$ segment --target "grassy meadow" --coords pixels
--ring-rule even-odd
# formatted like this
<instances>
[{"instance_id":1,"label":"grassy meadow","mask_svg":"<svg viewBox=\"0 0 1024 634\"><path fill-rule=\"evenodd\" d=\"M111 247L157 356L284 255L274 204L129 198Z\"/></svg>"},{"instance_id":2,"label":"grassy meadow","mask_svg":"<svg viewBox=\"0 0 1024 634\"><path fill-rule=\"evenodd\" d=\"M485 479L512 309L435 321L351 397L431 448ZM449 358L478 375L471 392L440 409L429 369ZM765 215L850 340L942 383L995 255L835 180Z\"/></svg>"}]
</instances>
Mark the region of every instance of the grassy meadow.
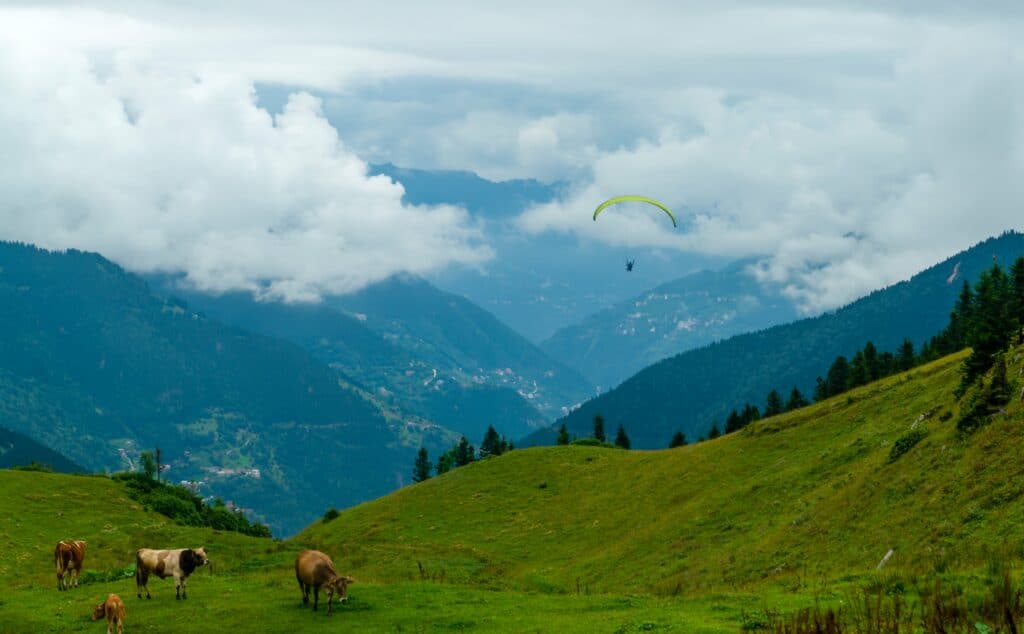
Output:
<instances>
[{"instance_id":1,"label":"grassy meadow","mask_svg":"<svg viewBox=\"0 0 1024 634\"><path fill-rule=\"evenodd\" d=\"M1017 588L1024 536L1024 415L1019 397L1024 350L1008 355L1014 398L1006 410L966 439L957 433L958 404L955 397L961 353L791 413L767 419L720 439L672 450L632 451L575 446L519 450L465 467L348 510L329 522L316 522L294 538L280 541L175 525L129 499L120 484L106 478L0 470L0 632L103 632L105 625L89 621L90 606L115 591L127 602L127 632L293 631L425 632L448 631L577 632L734 632L774 628L806 607L833 608L866 619L902 605L918 622L938 597L970 614L986 614L1003 581ZM174 601L172 580L151 580L152 601L136 599L131 571L136 547L206 546L215 566L192 575L187 602ZM330 618L302 607L292 568L296 552L309 545L330 553L341 571L356 578L348 602ZM85 583L74 591L57 593L51 555L58 539L87 539ZM894 458L893 446L912 433L921 440ZM882 571L875 568L890 548L895 552Z\"/></svg>"}]
</instances>

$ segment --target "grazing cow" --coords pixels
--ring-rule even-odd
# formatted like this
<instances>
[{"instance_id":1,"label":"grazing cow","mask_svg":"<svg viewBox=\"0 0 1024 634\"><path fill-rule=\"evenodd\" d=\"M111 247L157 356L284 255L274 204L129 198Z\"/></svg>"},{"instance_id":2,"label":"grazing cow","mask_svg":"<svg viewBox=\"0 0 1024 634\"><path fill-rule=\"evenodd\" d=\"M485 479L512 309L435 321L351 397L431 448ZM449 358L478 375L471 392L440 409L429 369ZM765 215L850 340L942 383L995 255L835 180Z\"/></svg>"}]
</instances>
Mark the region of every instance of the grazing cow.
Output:
<instances>
[{"instance_id":1,"label":"grazing cow","mask_svg":"<svg viewBox=\"0 0 1024 634\"><path fill-rule=\"evenodd\" d=\"M86 547L86 541L58 541L54 553L58 590L66 590L72 587L78 587L78 578L83 565Z\"/></svg>"},{"instance_id":2,"label":"grazing cow","mask_svg":"<svg viewBox=\"0 0 1024 634\"><path fill-rule=\"evenodd\" d=\"M137 597L142 598L141 590L145 587L147 600L151 598L148 586L149 575L153 574L162 579L172 575L175 579L176 593L176 599L187 599L186 579L198 567L210 564L204 547L194 549L156 550L143 548L137 551L136 564Z\"/></svg>"},{"instance_id":3,"label":"grazing cow","mask_svg":"<svg viewBox=\"0 0 1024 634\"><path fill-rule=\"evenodd\" d=\"M331 615L333 599L336 592L340 602L347 602L347 586L355 581L352 577L342 576L337 573L332 561L327 555L319 551L311 550L305 550L300 552L296 560L295 567L296 577L303 595L303 604L308 604L310 588L314 595L314 611L318 610L318 594L321 586L326 586L327 594L327 614Z\"/></svg>"},{"instance_id":4,"label":"grazing cow","mask_svg":"<svg viewBox=\"0 0 1024 634\"><path fill-rule=\"evenodd\" d=\"M123 634L123 630L126 610L121 598L116 594L110 594L104 602L96 605L93 611L92 620L95 621L100 619L106 617L108 625L107 634L112 634L113 627L116 626L117 634Z\"/></svg>"}]
</instances>

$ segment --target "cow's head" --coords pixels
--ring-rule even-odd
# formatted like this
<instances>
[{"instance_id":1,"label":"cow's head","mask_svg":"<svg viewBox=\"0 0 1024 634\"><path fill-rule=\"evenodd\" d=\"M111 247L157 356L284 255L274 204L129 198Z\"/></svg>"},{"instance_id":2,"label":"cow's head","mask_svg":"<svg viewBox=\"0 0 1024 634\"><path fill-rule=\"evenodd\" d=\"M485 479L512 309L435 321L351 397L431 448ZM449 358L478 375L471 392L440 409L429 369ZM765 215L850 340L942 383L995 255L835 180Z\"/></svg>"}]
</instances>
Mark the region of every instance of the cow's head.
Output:
<instances>
[{"instance_id":1,"label":"cow's head","mask_svg":"<svg viewBox=\"0 0 1024 634\"><path fill-rule=\"evenodd\" d=\"M208 565L210 562L208 558L204 547L200 547L192 550L193 556L195 560L196 567Z\"/></svg>"},{"instance_id":2,"label":"cow's head","mask_svg":"<svg viewBox=\"0 0 1024 634\"><path fill-rule=\"evenodd\" d=\"M334 581L334 590L338 597L338 601L341 603L347 602L348 596L348 585L356 582L353 578L345 576L339 576Z\"/></svg>"},{"instance_id":3,"label":"cow's head","mask_svg":"<svg viewBox=\"0 0 1024 634\"><path fill-rule=\"evenodd\" d=\"M93 621L99 620L105 616L105 603L102 602L94 606L93 612L91 617Z\"/></svg>"}]
</instances>

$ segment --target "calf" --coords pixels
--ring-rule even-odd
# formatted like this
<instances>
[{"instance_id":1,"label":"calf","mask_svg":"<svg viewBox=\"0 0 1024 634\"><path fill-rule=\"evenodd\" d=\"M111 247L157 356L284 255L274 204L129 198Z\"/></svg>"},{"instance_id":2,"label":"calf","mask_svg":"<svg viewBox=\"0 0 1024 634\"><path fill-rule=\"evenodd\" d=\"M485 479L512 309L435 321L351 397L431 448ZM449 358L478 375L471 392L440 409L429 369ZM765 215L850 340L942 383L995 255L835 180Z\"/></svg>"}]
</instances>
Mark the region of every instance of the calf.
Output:
<instances>
[{"instance_id":1,"label":"calf","mask_svg":"<svg viewBox=\"0 0 1024 634\"><path fill-rule=\"evenodd\" d=\"M126 611L123 603L119 596L115 594L110 594L104 602L96 605L94 608L92 618L93 621L99 620L105 616L108 624L107 634L113 634L112 630L115 625L118 634L123 634L123 629Z\"/></svg>"},{"instance_id":2,"label":"calf","mask_svg":"<svg viewBox=\"0 0 1024 634\"><path fill-rule=\"evenodd\" d=\"M137 551L136 564L137 597L142 598L142 589L146 589L146 599L151 598L148 586L149 575L153 574L162 579L172 575L175 579L176 593L176 599L187 599L186 582L189 575L198 567L210 564L205 549L201 547L194 549L157 550L143 548Z\"/></svg>"},{"instance_id":3,"label":"calf","mask_svg":"<svg viewBox=\"0 0 1024 634\"><path fill-rule=\"evenodd\" d=\"M314 611L318 610L318 594L321 586L326 586L327 594L327 615L332 613L333 598L336 592L340 602L347 602L347 587L356 580L349 577L338 575L331 559L325 554L319 551L311 550L301 551L296 559L295 568L296 577L302 592L302 597L303 604L308 604L310 588L314 591Z\"/></svg>"},{"instance_id":4,"label":"calf","mask_svg":"<svg viewBox=\"0 0 1024 634\"><path fill-rule=\"evenodd\" d=\"M83 565L86 547L86 541L61 541L56 544L54 555L58 590L66 590L72 587L78 587L78 578Z\"/></svg>"}]
</instances>

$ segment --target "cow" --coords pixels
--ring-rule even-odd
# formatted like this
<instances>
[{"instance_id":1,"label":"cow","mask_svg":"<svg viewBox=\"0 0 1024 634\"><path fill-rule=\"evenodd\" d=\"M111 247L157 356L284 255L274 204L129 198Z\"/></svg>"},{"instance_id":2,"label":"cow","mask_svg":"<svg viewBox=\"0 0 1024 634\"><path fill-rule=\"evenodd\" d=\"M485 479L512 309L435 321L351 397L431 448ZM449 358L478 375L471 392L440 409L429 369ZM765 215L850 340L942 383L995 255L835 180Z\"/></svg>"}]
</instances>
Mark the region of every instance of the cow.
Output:
<instances>
[{"instance_id":1,"label":"cow","mask_svg":"<svg viewBox=\"0 0 1024 634\"><path fill-rule=\"evenodd\" d=\"M86 541L59 541L55 547L54 556L58 590L66 590L72 587L78 587L78 578L83 565L86 547Z\"/></svg>"},{"instance_id":2,"label":"cow","mask_svg":"<svg viewBox=\"0 0 1024 634\"><path fill-rule=\"evenodd\" d=\"M312 550L303 550L297 557L295 565L295 572L302 594L302 601L304 605L308 604L310 589L313 589L314 599L313 611L317 611L320 586L326 586L327 596L327 614L332 615L333 598L336 592L341 603L348 602L348 585L356 581L352 578L338 574L331 559L323 552Z\"/></svg>"},{"instance_id":3,"label":"cow","mask_svg":"<svg viewBox=\"0 0 1024 634\"><path fill-rule=\"evenodd\" d=\"M146 598L150 600L151 596L148 586L149 575L153 574L162 579L172 575L175 579L176 593L176 599L187 599L186 582L188 576L198 567L210 564L204 547L194 549L156 550L143 548L137 551L136 562L136 581L138 598L142 598L142 589L146 589Z\"/></svg>"},{"instance_id":4,"label":"cow","mask_svg":"<svg viewBox=\"0 0 1024 634\"><path fill-rule=\"evenodd\" d=\"M106 617L108 625L107 634L113 634L112 630L115 625L118 634L123 634L126 609L121 599L117 594L110 594L105 601L94 606L92 617L93 622Z\"/></svg>"}]
</instances>

